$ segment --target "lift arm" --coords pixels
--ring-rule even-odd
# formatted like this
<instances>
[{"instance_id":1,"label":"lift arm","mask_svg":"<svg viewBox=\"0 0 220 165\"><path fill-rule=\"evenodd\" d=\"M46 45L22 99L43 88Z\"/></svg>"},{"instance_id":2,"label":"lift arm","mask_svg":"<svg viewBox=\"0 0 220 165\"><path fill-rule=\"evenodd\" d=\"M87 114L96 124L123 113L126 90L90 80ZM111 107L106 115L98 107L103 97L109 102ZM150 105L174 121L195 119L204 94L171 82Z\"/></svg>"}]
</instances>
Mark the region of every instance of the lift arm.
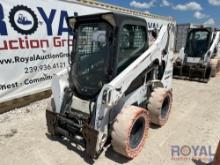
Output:
<instances>
[{"instance_id":1,"label":"lift arm","mask_svg":"<svg viewBox=\"0 0 220 165\"><path fill-rule=\"evenodd\" d=\"M220 38L220 32L216 32L216 34L211 46L210 47L210 48L207 52L205 56L205 60L208 61L208 60L213 54L215 50L215 49L218 45Z\"/></svg>"}]
</instances>

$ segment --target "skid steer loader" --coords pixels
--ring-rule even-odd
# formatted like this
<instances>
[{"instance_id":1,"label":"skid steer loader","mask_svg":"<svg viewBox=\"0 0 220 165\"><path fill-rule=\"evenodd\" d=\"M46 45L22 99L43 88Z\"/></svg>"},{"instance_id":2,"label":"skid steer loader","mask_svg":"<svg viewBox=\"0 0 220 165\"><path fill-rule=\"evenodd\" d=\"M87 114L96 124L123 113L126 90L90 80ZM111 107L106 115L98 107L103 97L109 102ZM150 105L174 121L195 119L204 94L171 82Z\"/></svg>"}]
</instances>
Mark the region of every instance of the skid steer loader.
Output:
<instances>
[{"instance_id":1,"label":"skid steer loader","mask_svg":"<svg viewBox=\"0 0 220 165\"><path fill-rule=\"evenodd\" d=\"M187 40L184 48L181 49L179 55L176 60L175 59L174 66L173 77L179 79L186 79L198 81L205 82L207 83L211 76L215 76L217 71L219 70L220 62L217 56L218 43L219 43L220 36L220 32L218 32L211 28L205 27L199 27L195 28L192 28L188 30L187 36Z\"/></svg>"},{"instance_id":2,"label":"skid steer loader","mask_svg":"<svg viewBox=\"0 0 220 165\"><path fill-rule=\"evenodd\" d=\"M53 96L51 103L46 112L48 131L52 136L62 136L67 138L72 142L82 145L90 156L94 158L100 154L105 144L110 140L114 150L119 153L129 158L134 158L141 150L148 134L149 122L162 126L166 123L171 109L172 99L171 81L172 81L174 38L175 28L175 24L163 25L155 42L149 48L148 41L146 20L142 18L115 13L105 13L100 14L72 17L68 18L68 23L74 34L74 42L70 59L70 67L60 72L54 76L52 83L52 90Z\"/></svg>"}]
</instances>

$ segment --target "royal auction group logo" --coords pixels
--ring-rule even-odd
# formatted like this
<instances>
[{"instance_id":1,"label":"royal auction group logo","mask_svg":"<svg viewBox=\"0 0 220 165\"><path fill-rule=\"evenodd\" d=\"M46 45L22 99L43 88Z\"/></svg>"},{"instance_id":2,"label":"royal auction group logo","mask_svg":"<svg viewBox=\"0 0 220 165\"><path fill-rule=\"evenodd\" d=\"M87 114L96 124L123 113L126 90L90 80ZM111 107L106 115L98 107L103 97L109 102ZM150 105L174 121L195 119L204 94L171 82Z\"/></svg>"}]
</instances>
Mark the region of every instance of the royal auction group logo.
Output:
<instances>
[{"instance_id":1,"label":"royal auction group logo","mask_svg":"<svg viewBox=\"0 0 220 165\"><path fill-rule=\"evenodd\" d=\"M14 29L16 31L21 34L25 35L29 35L34 33L37 30L38 26L38 19L36 15L31 9L26 6L20 5L16 5L18 6L13 7L10 12L9 15L9 21L11 25Z\"/></svg>"},{"instance_id":2,"label":"royal auction group logo","mask_svg":"<svg viewBox=\"0 0 220 165\"><path fill-rule=\"evenodd\" d=\"M171 147L171 159L174 160L179 160L183 161L190 160L199 160L203 161L210 162L213 160L214 156L214 151L210 145L181 145L183 146L178 145L174 145L172 146Z\"/></svg>"}]
</instances>

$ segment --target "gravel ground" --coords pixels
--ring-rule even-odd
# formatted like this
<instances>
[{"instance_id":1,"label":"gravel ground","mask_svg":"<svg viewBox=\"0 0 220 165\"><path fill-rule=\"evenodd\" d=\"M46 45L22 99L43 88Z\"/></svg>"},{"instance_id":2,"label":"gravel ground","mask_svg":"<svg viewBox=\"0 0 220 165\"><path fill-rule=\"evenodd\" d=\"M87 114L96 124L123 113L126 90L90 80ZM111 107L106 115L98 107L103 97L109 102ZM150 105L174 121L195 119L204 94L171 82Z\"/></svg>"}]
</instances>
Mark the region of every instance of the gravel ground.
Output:
<instances>
[{"instance_id":1,"label":"gravel ground","mask_svg":"<svg viewBox=\"0 0 220 165\"><path fill-rule=\"evenodd\" d=\"M0 115L0 155L1 165L64 165L87 164L109 165L122 164L128 164L167 165L204 165L210 161L207 154L215 152L220 136L220 81L220 75L217 76L219 77L211 79L208 84L188 81L176 80L173 81L173 91L174 99L172 111L168 123L163 127L158 129L152 126L149 132L149 136L142 151L137 158L133 160L129 160L119 155L113 151L111 146L106 147L98 160L93 161L88 158L82 148L69 143L67 140L55 140L50 138L47 134L45 115L45 110L49 101L49 99L42 100L25 107L11 111L7 113ZM194 156L192 150L190 155L184 157L180 154L177 158L186 160L172 160L171 150L172 146L179 147L186 145L192 147L197 147L198 154L202 160L191 160L192 156ZM187 147L185 147L182 153L187 153Z\"/></svg>"}]
</instances>

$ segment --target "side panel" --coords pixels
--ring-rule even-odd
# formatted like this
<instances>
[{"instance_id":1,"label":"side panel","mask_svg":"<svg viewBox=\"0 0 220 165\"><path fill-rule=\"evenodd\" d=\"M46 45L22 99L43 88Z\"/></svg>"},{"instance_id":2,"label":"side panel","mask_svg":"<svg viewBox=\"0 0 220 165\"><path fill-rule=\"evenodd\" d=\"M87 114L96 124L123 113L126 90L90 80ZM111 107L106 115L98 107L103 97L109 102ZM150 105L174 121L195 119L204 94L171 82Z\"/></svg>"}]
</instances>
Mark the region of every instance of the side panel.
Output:
<instances>
[{"instance_id":1,"label":"side panel","mask_svg":"<svg viewBox=\"0 0 220 165\"><path fill-rule=\"evenodd\" d=\"M58 73L53 77L52 84L52 95L54 99L56 109L55 110L56 113L60 113L61 107L63 100L64 95L64 91L66 87L69 87L68 74L68 69L66 69Z\"/></svg>"}]
</instances>

